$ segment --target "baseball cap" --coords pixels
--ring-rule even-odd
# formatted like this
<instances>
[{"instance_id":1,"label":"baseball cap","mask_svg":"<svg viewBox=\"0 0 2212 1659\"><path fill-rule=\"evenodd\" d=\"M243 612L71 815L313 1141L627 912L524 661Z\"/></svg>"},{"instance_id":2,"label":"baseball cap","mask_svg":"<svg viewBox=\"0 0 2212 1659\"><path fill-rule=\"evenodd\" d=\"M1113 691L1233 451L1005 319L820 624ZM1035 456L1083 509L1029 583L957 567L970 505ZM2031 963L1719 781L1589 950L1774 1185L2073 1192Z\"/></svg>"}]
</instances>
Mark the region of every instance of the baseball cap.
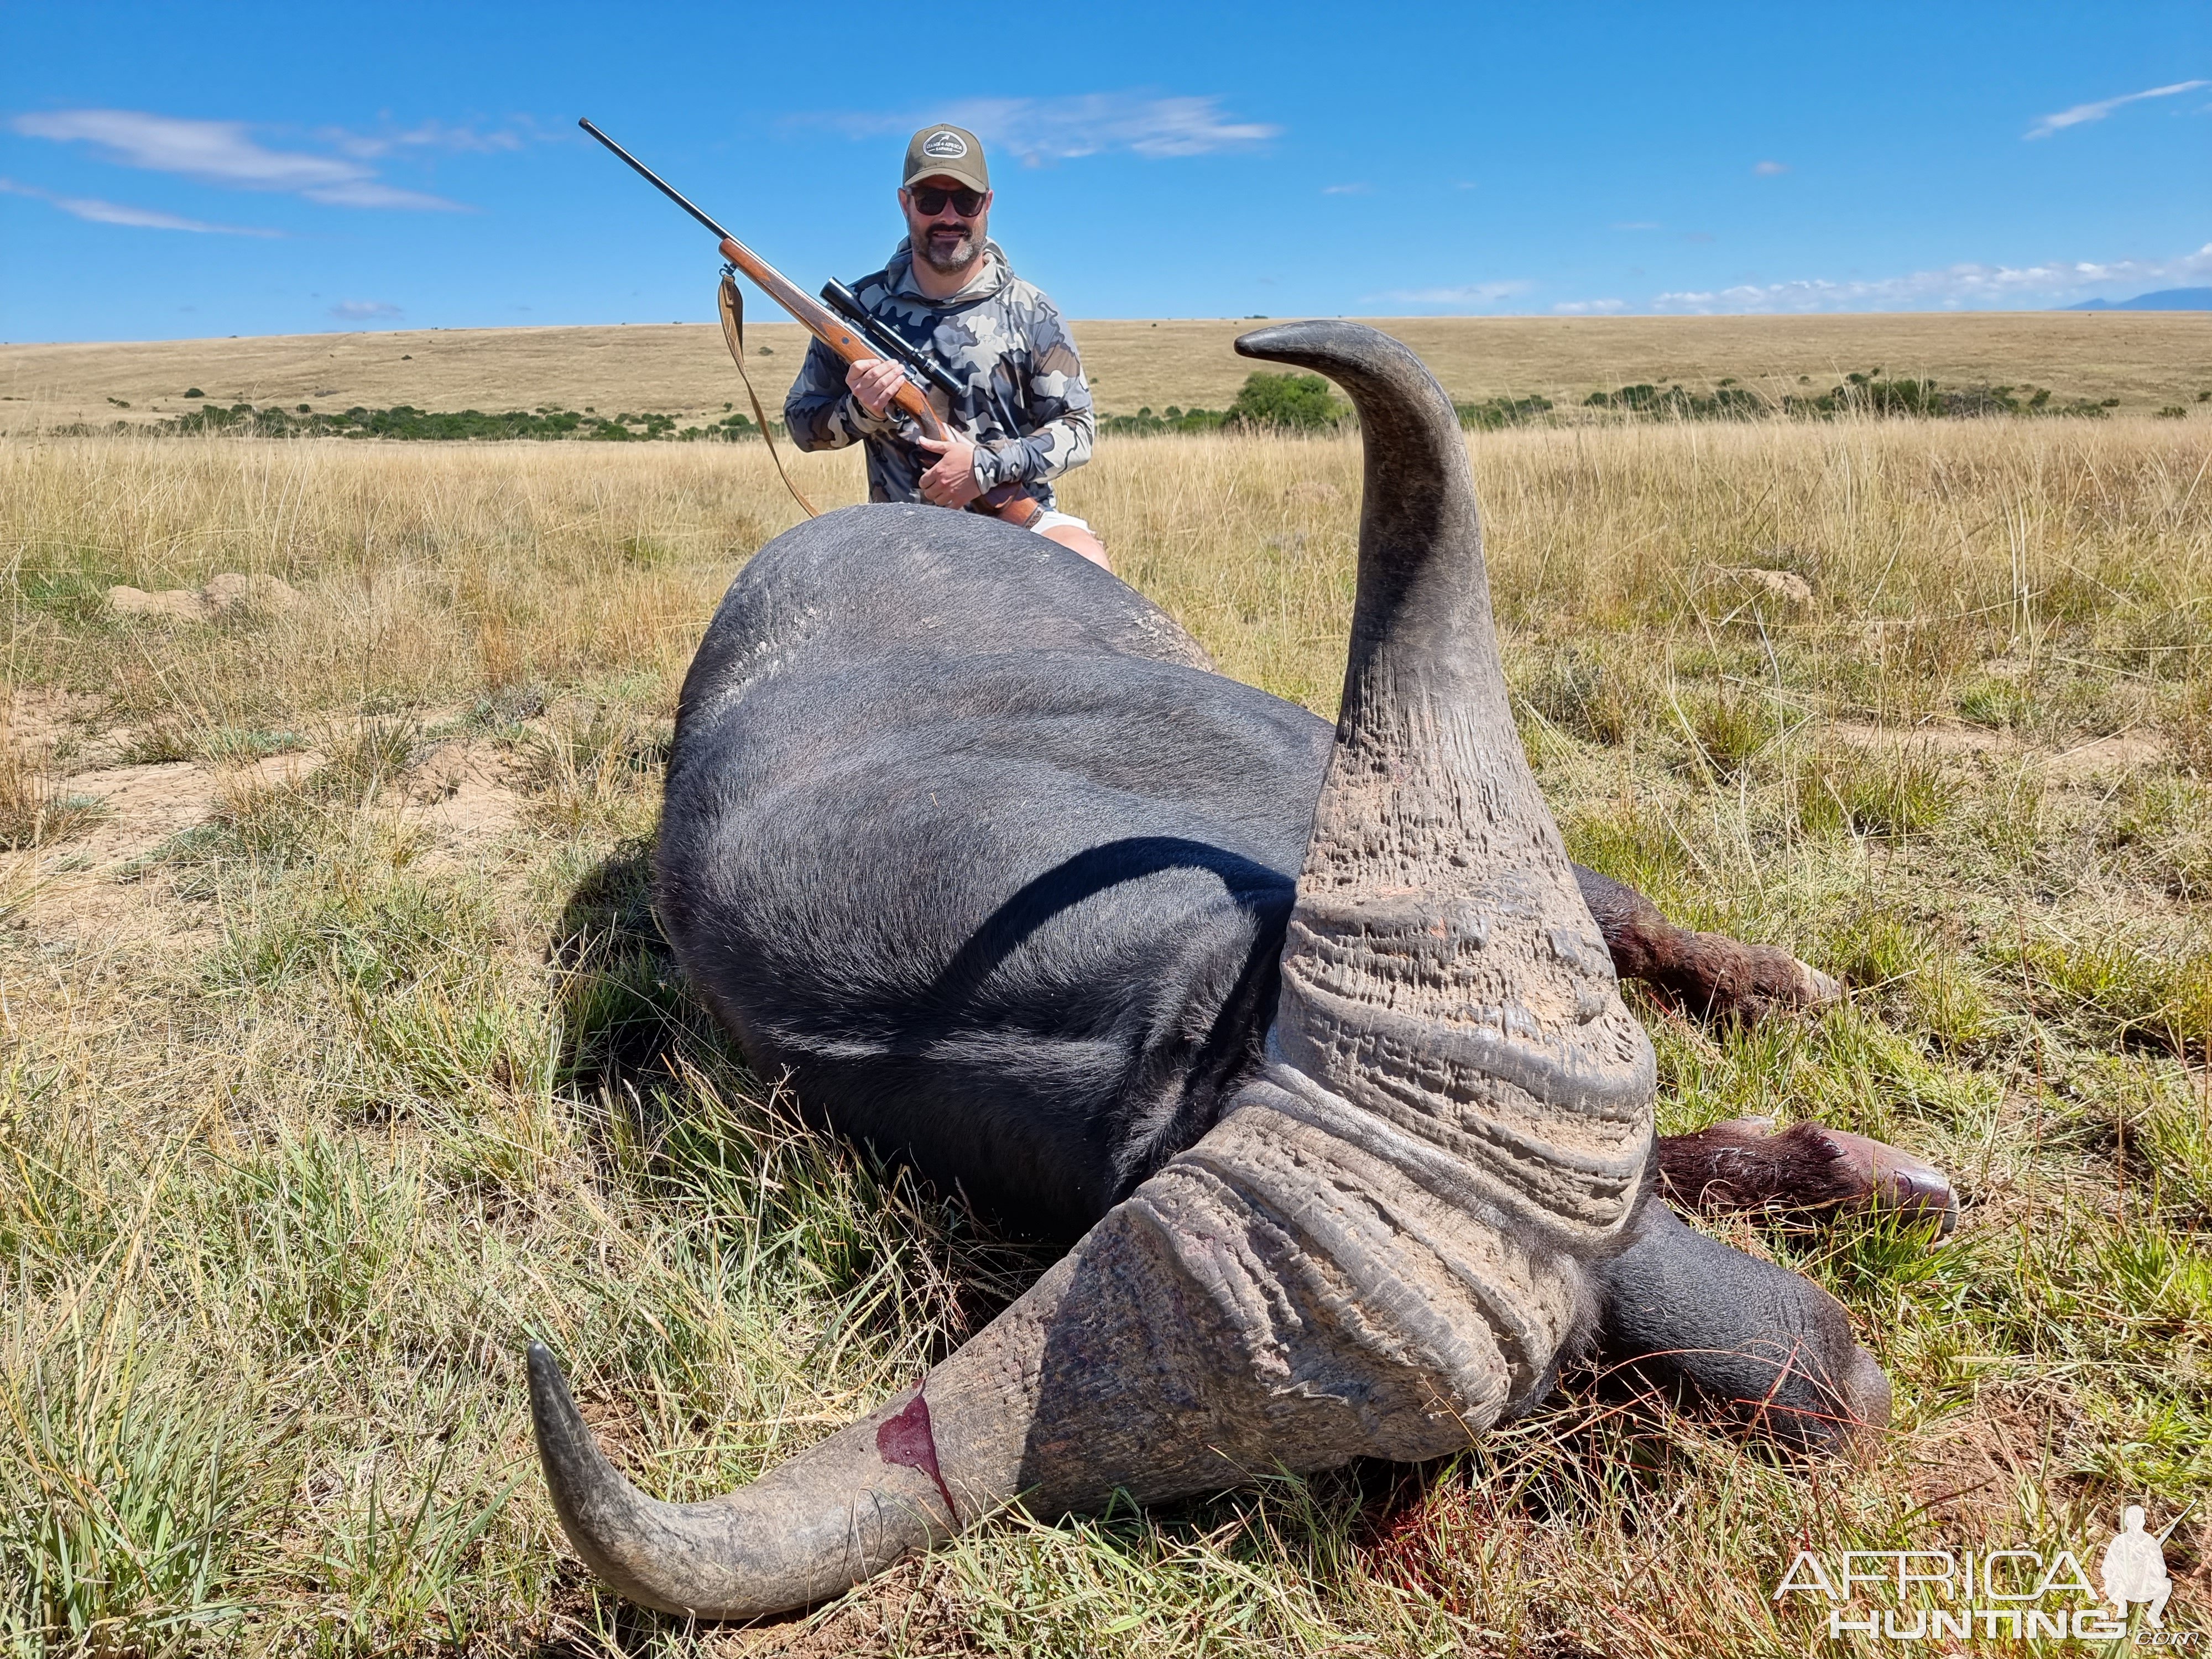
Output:
<instances>
[{"instance_id":1,"label":"baseball cap","mask_svg":"<svg viewBox=\"0 0 2212 1659\"><path fill-rule=\"evenodd\" d=\"M942 176L982 192L991 189L982 146L974 134L960 127L941 124L922 128L913 136L907 148L902 187L911 186L917 179Z\"/></svg>"}]
</instances>

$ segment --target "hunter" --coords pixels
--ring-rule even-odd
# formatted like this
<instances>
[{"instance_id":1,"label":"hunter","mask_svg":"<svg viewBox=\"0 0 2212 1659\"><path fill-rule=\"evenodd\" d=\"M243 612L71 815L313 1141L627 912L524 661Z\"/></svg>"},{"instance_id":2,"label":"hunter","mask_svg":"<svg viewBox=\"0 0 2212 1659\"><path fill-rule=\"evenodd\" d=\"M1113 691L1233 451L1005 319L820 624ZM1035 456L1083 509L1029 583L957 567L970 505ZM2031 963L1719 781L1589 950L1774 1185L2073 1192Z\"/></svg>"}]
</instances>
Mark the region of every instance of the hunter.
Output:
<instances>
[{"instance_id":1,"label":"hunter","mask_svg":"<svg viewBox=\"0 0 2212 1659\"><path fill-rule=\"evenodd\" d=\"M921 453L899 436L887 410L905 372L897 362L875 357L846 365L819 340L812 344L785 404L785 422L794 445L810 452L865 442L872 501L921 501L961 509L987 493L1010 484L1042 509L1026 526L1110 570L1103 544L1084 520L1057 511L1051 480L1089 459L1096 432L1092 402L1073 338L1055 307L1037 288L1017 276L987 229L993 196L982 145L972 132L945 124L917 131L908 143L897 198L909 230L884 269L851 284L861 307L921 351L939 361L967 389L945 414L953 432L947 440L917 439Z\"/></svg>"}]
</instances>

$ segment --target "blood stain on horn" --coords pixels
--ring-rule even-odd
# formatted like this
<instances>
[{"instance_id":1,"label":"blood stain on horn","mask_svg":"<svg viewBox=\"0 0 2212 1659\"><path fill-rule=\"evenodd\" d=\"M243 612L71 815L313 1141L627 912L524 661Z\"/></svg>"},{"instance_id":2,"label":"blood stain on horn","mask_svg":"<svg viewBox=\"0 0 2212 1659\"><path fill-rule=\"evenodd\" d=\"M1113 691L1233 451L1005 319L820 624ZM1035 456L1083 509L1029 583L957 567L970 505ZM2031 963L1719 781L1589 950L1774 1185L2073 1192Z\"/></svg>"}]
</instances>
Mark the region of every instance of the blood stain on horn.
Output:
<instances>
[{"instance_id":1,"label":"blood stain on horn","mask_svg":"<svg viewBox=\"0 0 2212 1659\"><path fill-rule=\"evenodd\" d=\"M959 1512L942 1474L933 1434L931 1415L924 1395L918 1390L911 1403L878 1425L876 1440L878 1455L887 1465L913 1468L926 1473L936 1485L954 1526L959 1525Z\"/></svg>"}]
</instances>

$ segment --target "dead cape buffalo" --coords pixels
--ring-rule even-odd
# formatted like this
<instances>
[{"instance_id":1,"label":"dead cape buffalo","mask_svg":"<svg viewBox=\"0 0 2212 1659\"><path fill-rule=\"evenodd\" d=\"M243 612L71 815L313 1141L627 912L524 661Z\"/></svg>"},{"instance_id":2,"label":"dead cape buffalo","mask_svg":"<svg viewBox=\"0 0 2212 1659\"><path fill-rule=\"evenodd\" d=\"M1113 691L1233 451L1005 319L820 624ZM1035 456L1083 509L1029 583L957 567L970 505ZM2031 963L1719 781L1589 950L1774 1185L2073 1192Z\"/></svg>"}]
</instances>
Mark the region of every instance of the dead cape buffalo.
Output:
<instances>
[{"instance_id":1,"label":"dead cape buffalo","mask_svg":"<svg viewBox=\"0 0 2212 1659\"><path fill-rule=\"evenodd\" d=\"M1833 1301L1806 1280L1695 1232L1655 1196L1653 1049L1619 993L1615 964L1739 1007L1820 989L1794 959L1672 929L1640 896L1572 868L1517 740L1496 647L1468 459L1449 401L1407 349L1363 326L1307 322L1246 335L1238 349L1333 376L1358 408L1365 463L1356 608L1339 725L1214 674L1189 636L1124 584L1050 542L992 520L924 507L857 507L805 523L758 553L723 599L683 689L658 856L659 915L685 969L763 1075L786 1074L813 1111L1006 1215L1080 1239L1026 1294L911 1390L737 1493L681 1506L643 1496L603 1458L547 1351L531 1350L532 1401L544 1468L568 1538L602 1579L635 1601L708 1618L763 1616L830 1596L1018 1497L1041 1516L1224 1489L1260 1473L1437 1456L1544 1398L1561 1363L1592 1348L1672 1367L1686 1389L1756 1407L1784 1435L1821 1444L1887 1419L1888 1384ZM1857 1146L1726 1133L1689 1145L1686 1166L1753 1200L1798 1183L1941 1201L1941 1177Z\"/></svg>"}]
</instances>

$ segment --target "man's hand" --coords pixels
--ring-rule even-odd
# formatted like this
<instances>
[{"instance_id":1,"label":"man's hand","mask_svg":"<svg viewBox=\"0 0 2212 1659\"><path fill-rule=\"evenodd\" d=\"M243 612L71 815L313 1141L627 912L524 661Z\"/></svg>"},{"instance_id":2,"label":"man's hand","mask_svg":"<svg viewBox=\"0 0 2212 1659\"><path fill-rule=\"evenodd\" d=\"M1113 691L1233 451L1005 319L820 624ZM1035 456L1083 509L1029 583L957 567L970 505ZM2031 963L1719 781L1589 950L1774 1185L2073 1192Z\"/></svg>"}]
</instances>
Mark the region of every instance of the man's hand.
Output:
<instances>
[{"instance_id":1,"label":"man's hand","mask_svg":"<svg viewBox=\"0 0 2212 1659\"><path fill-rule=\"evenodd\" d=\"M892 360L872 358L856 361L849 366L846 381L850 391L872 416L883 418L898 387L906 381L902 367Z\"/></svg>"},{"instance_id":2,"label":"man's hand","mask_svg":"<svg viewBox=\"0 0 2212 1659\"><path fill-rule=\"evenodd\" d=\"M982 493L974 474L975 447L958 439L938 440L921 438L915 441L921 447L936 453L938 457L919 482L924 499L933 504L950 508L962 508Z\"/></svg>"}]
</instances>

